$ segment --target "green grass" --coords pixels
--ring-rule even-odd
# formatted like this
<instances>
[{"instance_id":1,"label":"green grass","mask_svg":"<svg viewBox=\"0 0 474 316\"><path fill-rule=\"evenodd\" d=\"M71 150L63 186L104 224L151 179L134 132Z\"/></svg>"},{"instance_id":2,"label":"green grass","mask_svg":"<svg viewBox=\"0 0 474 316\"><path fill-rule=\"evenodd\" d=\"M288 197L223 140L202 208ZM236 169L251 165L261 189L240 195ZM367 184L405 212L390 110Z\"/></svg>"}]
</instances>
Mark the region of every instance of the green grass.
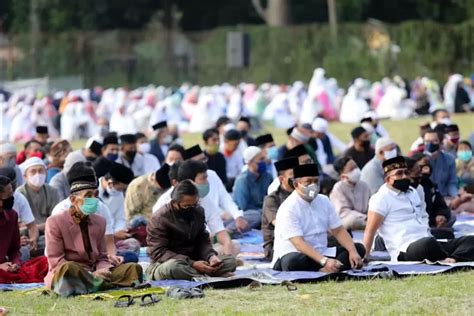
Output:
<instances>
[{"instance_id":1,"label":"green grass","mask_svg":"<svg viewBox=\"0 0 474 316\"><path fill-rule=\"evenodd\" d=\"M135 315L168 314L197 315L244 314L276 314L287 315L294 312L299 315L358 314L419 314L442 315L446 314L461 315L473 314L474 272L460 272L460 273L430 276L423 276L394 280L381 280L334 282L325 282L314 284L298 284L298 291L288 292L284 286L267 286L255 291L244 288L225 290L205 290L206 297L200 300L180 301L163 297L162 301L154 306L145 308L136 305L126 309L114 309L112 301L91 301L78 298L62 299L32 294L4 293L0 294L0 306L7 307L14 315L37 314L100 315Z\"/></svg>"}]
</instances>

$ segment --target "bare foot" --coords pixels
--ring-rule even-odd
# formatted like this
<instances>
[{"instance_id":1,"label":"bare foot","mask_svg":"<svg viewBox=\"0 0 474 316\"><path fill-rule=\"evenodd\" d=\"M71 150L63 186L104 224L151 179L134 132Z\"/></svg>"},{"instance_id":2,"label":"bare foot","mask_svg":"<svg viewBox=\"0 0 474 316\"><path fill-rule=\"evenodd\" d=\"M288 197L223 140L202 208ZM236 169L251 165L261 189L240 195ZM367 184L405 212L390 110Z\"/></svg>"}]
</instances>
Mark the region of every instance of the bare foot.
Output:
<instances>
[{"instance_id":1,"label":"bare foot","mask_svg":"<svg viewBox=\"0 0 474 316\"><path fill-rule=\"evenodd\" d=\"M0 316L2 316L7 315L9 311L5 308L4 307L0 307Z\"/></svg>"},{"instance_id":2,"label":"bare foot","mask_svg":"<svg viewBox=\"0 0 474 316\"><path fill-rule=\"evenodd\" d=\"M440 261L441 263L445 263L450 264L458 262L454 259L452 258L447 258L445 259Z\"/></svg>"}]
</instances>

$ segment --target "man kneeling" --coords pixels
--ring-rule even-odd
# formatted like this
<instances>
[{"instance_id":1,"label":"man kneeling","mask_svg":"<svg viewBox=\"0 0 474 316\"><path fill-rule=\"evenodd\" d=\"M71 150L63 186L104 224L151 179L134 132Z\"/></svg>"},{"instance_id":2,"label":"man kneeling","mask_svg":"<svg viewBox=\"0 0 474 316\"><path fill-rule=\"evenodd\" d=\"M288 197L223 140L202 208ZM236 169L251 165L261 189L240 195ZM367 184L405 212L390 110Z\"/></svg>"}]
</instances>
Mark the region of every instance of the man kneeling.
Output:
<instances>
[{"instance_id":1,"label":"man kneeling","mask_svg":"<svg viewBox=\"0 0 474 316\"><path fill-rule=\"evenodd\" d=\"M132 263L113 265L109 260L107 255L105 238L106 222L102 216L96 214L99 202L98 197L97 182L93 168L85 167L77 172L82 175L71 183L71 206L68 212L62 212L47 219L45 229L46 256L49 264L49 271L45 279L46 286L60 296L67 296L91 293L119 286L128 287L142 282L142 269L140 265Z\"/></svg>"},{"instance_id":2,"label":"man kneeling","mask_svg":"<svg viewBox=\"0 0 474 316\"><path fill-rule=\"evenodd\" d=\"M205 275L212 276L229 276L236 268L236 259L231 256L222 256L218 257L216 252L213 248L206 230L204 209L199 204L199 195L198 190L190 180L184 180L176 185L171 194L172 200L154 213L147 227L147 234L148 254L152 261L146 272L148 278L153 280L168 279L175 279L188 280Z\"/></svg>"},{"instance_id":3,"label":"man kneeling","mask_svg":"<svg viewBox=\"0 0 474 316\"><path fill-rule=\"evenodd\" d=\"M362 264L362 258L365 254L364 247L360 244L354 244L349 234L342 225L341 221L327 197L319 193L319 177L317 165L313 164L295 166L293 184L295 189L291 195L285 200L278 210L276 220L273 265L273 269L281 271L317 271L332 273L353 268L360 268ZM341 246L334 248L327 248L328 231L335 237Z\"/></svg>"}]
</instances>

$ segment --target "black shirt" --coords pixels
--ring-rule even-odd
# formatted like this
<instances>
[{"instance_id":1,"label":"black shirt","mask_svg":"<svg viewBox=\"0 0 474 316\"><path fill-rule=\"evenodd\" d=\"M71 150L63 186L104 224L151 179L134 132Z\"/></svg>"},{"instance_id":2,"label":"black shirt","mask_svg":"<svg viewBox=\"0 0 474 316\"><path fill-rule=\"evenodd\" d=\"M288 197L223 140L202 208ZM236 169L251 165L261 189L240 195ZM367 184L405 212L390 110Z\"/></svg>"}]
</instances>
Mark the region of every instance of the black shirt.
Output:
<instances>
[{"instance_id":1,"label":"black shirt","mask_svg":"<svg viewBox=\"0 0 474 316\"><path fill-rule=\"evenodd\" d=\"M208 168L216 172L217 174L224 184L228 183L227 182L226 162L225 158L222 153L219 152L214 155L210 155L206 152L204 152L204 153L208 159L207 164Z\"/></svg>"}]
</instances>

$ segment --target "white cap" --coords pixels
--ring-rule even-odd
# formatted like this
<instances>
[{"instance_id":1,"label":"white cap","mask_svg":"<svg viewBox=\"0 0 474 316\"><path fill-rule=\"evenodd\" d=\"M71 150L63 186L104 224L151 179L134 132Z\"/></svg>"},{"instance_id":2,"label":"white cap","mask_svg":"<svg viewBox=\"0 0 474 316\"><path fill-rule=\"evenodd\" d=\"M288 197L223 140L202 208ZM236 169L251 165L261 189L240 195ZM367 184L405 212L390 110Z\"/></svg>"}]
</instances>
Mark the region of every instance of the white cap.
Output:
<instances>
[{"instance_id":1,"label":"white cap","mask_svg":"<svg viewBox=\"0 0 474 316\"><path fill-rule=\"evenodd\" d=\"M19 167L22 173L22 175L25 175L26 171L31 167L37 166L41 166L45 168L46 168L46 165L43 160L37 157L31 157L19 165Z\"/></svg>"},{"instance_id":2,"label":"white cap","mask_svg":"<svg viewBox=\"0 0 474 316\"><path fill-rule=\"evenodd\" d=\"M382 137L377 140L375 144L375 152L378 153L385 147L391 145L395 144L395 142L391 139L387 137Z\"/></svg>"},{"instance_id":3,"label":"white cap","mask_svg":"<svg viewBox=\"0 0 474 316\"><path fill-rule=\"evenodd\" d=\"M247 163L249 162L259 154L261 153L261 149L255 146L251 146L249 147L248 147L244 150L243 155L245 163Z\"/></svg>"},{"instance_id":4,"label":"white cap","mask_svg":"<svg viewBox=\"0 0 474 316\"><path fill-rule=\"evenodd\" d=\"M64 164L63 171L66 175L67 174L73 165L78 162L86 162L86 159L82 153L77 151L76 151L69 153L66 158Z\"/></svg>"},{"instance_id":5,"label":"white cap","mask_svg":"<svg viewBox=\"0 0 474 316\"><path fill-rule=\"evenodd\" d=\"M17 152L16 148L13 144L9 143L2 143L4 144L0 144L0 154L11 153L15 153Z\"/></svg>"},{"instance_id":6,"label":"white cap","mask_svg":"<svg viewBox=\"0 0 474 316\"><path fill-rule=\"evenodd\" d=\"M363 122L362 124L361 122L361 127L363 127L367 132L372 134L373 132L374 134L375 130L372 124L368 122Z\"/></svg>"},{"instance_id":7,"label":"white cap","mask_svg":"<svg viewBox=\"0 0 474 316\"><path fill-rule=\"evenodd\" d=\"M379 119L378 114L374 111L369 111L365 113L364 112L363 118L371 118L373 120L377 120Z\"/></svg>"},{"instance_id":8,"label":"white cap","mask_svg":"<svg viewBox=\"0 0 474 316\"><path fill-rule=\"evenodd\" d=\"M328 128L328 123L325 119L318 117L313 121L312 126L312 128L315 132L326 133Z\"/></svg>"}]
</instances>

